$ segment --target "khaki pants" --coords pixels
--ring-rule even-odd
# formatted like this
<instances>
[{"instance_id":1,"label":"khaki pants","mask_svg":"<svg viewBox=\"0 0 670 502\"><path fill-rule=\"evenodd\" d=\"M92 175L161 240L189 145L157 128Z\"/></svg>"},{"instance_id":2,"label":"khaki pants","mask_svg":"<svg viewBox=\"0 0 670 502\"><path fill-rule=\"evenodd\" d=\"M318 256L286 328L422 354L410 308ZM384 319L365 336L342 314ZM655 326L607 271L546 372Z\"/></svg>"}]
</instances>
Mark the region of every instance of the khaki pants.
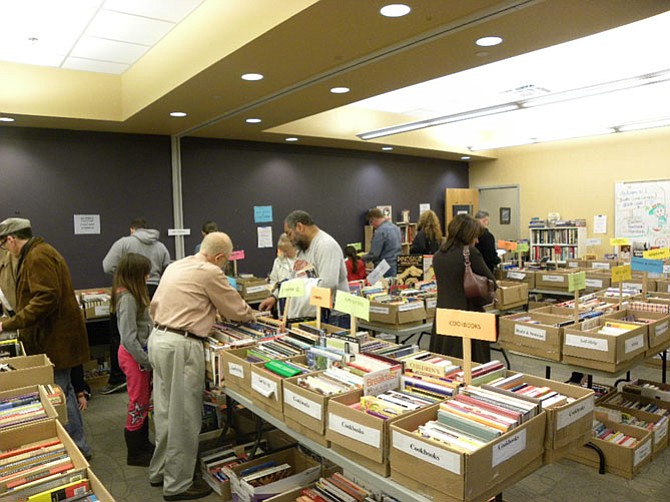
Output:
<instances>
[{"instance_id":1,"label":"khaki pants","mask_svg":"<svg viewBox=\"0 0 670 502\"><path fill-rule=\"evenodd\" d=\"M156 447L149 468L149 477L151 482L157 482L163 479L163 495L172 495L180 493L188 489L192 484L198 449L198 438L201 427L201 422L205 376L204 346L202 342L182 335L154 328L148 341L148 356L153 369L153 386Z\"/></svg>"}]
</instances>

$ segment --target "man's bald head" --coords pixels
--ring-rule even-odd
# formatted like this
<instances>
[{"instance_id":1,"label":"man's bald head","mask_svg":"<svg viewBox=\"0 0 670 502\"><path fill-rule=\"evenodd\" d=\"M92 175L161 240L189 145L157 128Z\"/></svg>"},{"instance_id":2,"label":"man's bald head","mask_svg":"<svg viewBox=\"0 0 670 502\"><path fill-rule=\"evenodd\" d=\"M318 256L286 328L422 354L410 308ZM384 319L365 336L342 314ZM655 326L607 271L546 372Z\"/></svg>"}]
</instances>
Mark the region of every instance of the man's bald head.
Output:
<instances>
[{"instance_id":1,"label":"man's bald head","mask_svg":"<svg viewBox=\"0 0 670 502\"><path fill-rule=\"evenodd\" d=\"M212 232L206 235L203 240L201 245L200 252L210 257L215 257L216 255L223 254L227 260L233 249L233 244L231 239L225 232Z\"/></svg>"}]
</instances>

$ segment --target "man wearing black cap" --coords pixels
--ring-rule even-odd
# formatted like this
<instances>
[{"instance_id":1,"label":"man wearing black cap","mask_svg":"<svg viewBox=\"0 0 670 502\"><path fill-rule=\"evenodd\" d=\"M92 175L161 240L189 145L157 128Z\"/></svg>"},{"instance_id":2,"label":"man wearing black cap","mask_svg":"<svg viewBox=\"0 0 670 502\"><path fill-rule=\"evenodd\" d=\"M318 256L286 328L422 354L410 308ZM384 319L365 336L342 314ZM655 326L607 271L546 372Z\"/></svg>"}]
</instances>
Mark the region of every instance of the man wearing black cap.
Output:
<instances>
[{"instance_id":1,"label":"man wearing black cap","mask_svg":"<svg viewBox=\"0 0 670 502\"><path fill-rule=\"evenodd\" d=\"M70 369L89 360L90 356L84 319L73 290L69 268L59 252L41 238L33 237L30 220L22 218L8 218L0 223L0 245L18 260L16 274L16 297L15 314L0 323L0 331L19 330L21 340L28 355L45 353L54 365L54 378L65 394L68 418L66 429L85 457L90 458L91 452L84 435L83 422L70 377Z\"/></svg>"}]
</instances>

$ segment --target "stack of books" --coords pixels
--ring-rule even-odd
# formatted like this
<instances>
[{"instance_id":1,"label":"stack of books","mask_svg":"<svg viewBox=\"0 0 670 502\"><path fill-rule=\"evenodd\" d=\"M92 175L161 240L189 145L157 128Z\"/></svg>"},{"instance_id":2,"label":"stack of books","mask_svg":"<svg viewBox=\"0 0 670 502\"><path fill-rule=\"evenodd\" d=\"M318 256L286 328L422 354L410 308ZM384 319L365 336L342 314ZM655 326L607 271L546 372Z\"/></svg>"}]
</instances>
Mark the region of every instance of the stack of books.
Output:
<instances>
[{"instance_id":1,"label":"stack of books","mask_svg":"<svg viewBox=\"0 0 670 502\"><path fill-rule=\"evenodd\" d=\"M302 489L296 502L322 502L326 501L331 502L361 502L374 500L371 492L350 480L340 473L335 473L327 478L320 478L313 487Z\"/></svg>"},{"instance_id":2,"label":"stack of books","mask_svg":"<svg viewBox=\"0 0 670 502\"><path fill-rule=\"evenodd\" d=\"M294 473L291 465L287 463L280 464L272 460L240 471L239 476L241 482L252 487L257 487L269 484L290 476Z\"/></svg>"},{"instance_id":3,"label":"stack of books","mask_svg":"<svg viewBox=\"0 0 670 502\"><path fill-rule=\"evenodd\" d=\"M47 414L42 404L40 397L39 392L35 391L30 393L14 396L8 398L0 399L0 430L23 425L47 418Z\"/></svg>"},{"instance_id":4,"label":"stack of books","mask_svg":"<svg viewBox=\"0 0 670 502\"><path fill-rule=\"evenodd\" d=\"M593 437L608 442L616 444L620 446L632 448L636 447L638 442L637 438L624 434L623 432L617 431L608 427L598 420L594 420L593 429Z\"/></svg>"},{"instance_id":5,"label":"stack of books","mask_svg":"<svg viewBox=\"0 0 670 502\"><path fill-rule=\"evenodd\" d=\"M376 396L370 395L362 396L359 403L351 406L373 416L383 419L395 418L408 412L417 410L421 408L438 402L441 398L414 395L407 392L401 391L388 390Z\"/></svg>"},{"instance_id":6,"label":"stack of books","mask_svg":"<svg viewBox=\"0 0 670 502\"><path fill-rule=\"evenodd\" d=\"M538 399L543 409L562 406L573 402L574 398L563 395L547 386L535 386L524 382L525 376L520 373L510 376L497 379L489 383L490 386L501 389L507 390L516 394Z\"/></svg>"},{"instance_id":7,"label":"stack of books","mask_svg":"<svg viewBox=\"0 0 670 502\"><path fill-rule=\"evenodd\" d=\"M17 338L10 338L6 339L0 340L0 359L4 358L13 357L23 356L21 345Z\"/></svg>"},{"instance_id":8,"label":"stack of books","mask_svg":"<svg viewBox=\"0 0 670 502\"><path fill-rule=\"evenodd\" d=\"M223 487L229 483L229 478L224 472L224 468L242 464L248 460L255 446L255 441L235 446L226 446L203 452L200 458L200 462L203 478L219 495L223 494ZM255 450L255 455L262 455L267 448L266 442L263 439Z\"/></svg>"},{"instance_id":9,"label":"stack of books","mask_svg":"<svg viewBox=\"0 0 670 502\"><path fill-rule=\"evenodd\" d=\"M341 379L342 375L339 373L331 374L327 371L312 375L306 375L297 379L297 385L321 395L326 396L331 396L361 388L349 380L345 374L346 380Z\"/></svg>"},{"instance_id":10,"label":"stack of books","mask_svg":"<svg viewBox=\"0 0 670 502\"><path fill-rule=\"evenodd\" d=\"M402 376L400 389L413 395L444 399L455 394L460 383L456 378L462 368L445 357L425 351L421 351L400 359L404 364L404 371Z\"/></svg>"}]
</instances>

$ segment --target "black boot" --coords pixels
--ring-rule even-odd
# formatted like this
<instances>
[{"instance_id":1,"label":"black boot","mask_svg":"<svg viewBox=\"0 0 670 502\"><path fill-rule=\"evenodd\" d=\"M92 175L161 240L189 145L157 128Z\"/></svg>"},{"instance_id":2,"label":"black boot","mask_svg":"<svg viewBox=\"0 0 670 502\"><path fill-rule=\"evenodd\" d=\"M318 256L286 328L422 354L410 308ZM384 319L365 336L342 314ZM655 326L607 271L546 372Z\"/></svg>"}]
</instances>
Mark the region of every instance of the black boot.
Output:
<instances>
[{"instance_id":1,"label":"black boot","mask_svg":"<svg viewBox=\"0 0 670 502\"><path fill-rule=\"evenodd\" d=\"M155 448L155 446L149 440L149 421L148 417L146 417L140 430L142 433L142 442L143 446L142 447L143 451L147 452L152 456Z\"/></svg>"},{"instance_id":2,"label":"black boot","mask_svg":"<svg viewBox=\"0 0 670 502\"><path fill-rule=\"evenodd\" d=\"M145 447L142 429L131 431L127 429L124 429L125 440L127 447L127 465L132 466L141 466L148 467L152 457L152 453L144 450Z\"/></svg>"}]
</instances>

